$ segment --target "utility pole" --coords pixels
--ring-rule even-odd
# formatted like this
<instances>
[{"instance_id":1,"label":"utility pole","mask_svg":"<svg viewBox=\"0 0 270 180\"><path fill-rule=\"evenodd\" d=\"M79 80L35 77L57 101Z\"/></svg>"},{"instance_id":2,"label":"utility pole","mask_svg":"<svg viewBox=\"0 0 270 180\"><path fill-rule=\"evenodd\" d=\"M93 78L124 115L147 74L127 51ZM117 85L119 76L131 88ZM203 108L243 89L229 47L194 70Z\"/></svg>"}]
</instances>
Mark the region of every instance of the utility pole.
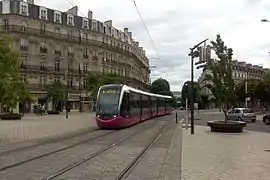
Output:
<instances>
[{"instance_id":1,"label":"utility pole","mask_svg":"<svg viewBox=\"0 0 270 180\"><path fill-rule=\"evenodd\" d=\"M66 119L68 119L68 113L69 107L68 103L69 89L69 77L70 79L69 75L70 71L69 73L69 63L68 66L66 73L67 71L66 78L67 78L66 81L66 88L65 103L66 115Z\"/></svg>"},{"instance_id":2,"label":"utility pole","mask_svg":"<svg viewBox=\"0 0 270 180\"><path fill-rule=\"evenodd\" d=\"M248 91L248 81L247 83L248 79L248 71L247 74L245 82L245 96L246 94L245 99L245 106L247 109L248 105L248 99L247 95Z\"/></svg>"},{"instance_id":3,"label":"utility pole","mask_svg":"<svg viewBox=\"0 0 270 180\"><path fill-rule=\"evenodd\" d=\"M206 39L204 40L198 44L196 45L192 48L190 48L191 51L189 55L191 56L191 88L190 92L191 94L190 98L191 96L190 102L191 108L190 106L191 118L191 134L194 134L194 50L199 47L202 43L204 43L209 39Z\"/></svg>"}]
</instances>

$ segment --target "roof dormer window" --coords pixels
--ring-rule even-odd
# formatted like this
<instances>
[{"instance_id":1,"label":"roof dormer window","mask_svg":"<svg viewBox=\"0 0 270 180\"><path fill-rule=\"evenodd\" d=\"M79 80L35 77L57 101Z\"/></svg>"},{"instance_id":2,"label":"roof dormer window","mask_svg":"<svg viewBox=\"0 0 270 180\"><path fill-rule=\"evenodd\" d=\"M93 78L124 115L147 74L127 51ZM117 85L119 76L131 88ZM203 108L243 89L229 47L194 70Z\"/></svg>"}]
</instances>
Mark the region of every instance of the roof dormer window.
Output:
<instances>
[{"instance_id":1,"label":"roof dormer window","mask_svg":"<svg viewBox=\"0 0 270 180\"><path fill-rule=\"evenodd\" d=\"M89 20L87 18L83 18L82 21L82 28L87 29L89 29Z\"/></svg>"},{"instance_id":2,"label":"roof dormer window","mask_svg":"<svg viewBox=\"0 0 270 180\"><path fill-rule=\"evenodd\" d=\"M57 11L54 11L54 22L61 23L62 22L61 19L61 12Z\"/></svg>"},{"instance_id":3,"label":"roof dormer window","mask_svg":"<svg viewBox=\"0 0 270 180\"><path fill-rule=\"evenodd\" d=\"M70 14L68 14L67 17L67 25L74 26L74 16Z\"/></svg>"},{"instance_id":4,"label":"roof dormer window","mask_svg":"<svg viewBox=\"0 0 270 180\"><path fill-rule=\"evenodd\" d=\"M39 18L45 20L47 20L47 9L43 7L40 7L40 13Z\"/></svg>"},{"instance_id":5,"label":"roof dormer window","mask_svg":"<svg viewBox=\"0 0 270 180\"><path fill-rule=\"evenodd\" d=\"M25 2L21 1L20 4L20 14L26 16L30 15L29 14L28 9L28 4Z\"/></svg>"}]
</instances>

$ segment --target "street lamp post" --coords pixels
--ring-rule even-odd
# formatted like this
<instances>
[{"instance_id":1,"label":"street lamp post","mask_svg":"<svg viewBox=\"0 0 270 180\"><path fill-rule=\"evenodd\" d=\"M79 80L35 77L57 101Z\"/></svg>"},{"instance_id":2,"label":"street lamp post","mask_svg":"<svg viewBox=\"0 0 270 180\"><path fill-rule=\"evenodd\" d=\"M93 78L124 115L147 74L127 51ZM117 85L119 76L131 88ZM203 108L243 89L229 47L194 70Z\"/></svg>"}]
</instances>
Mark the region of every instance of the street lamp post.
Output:
<instances>
[{"instance_id":1,"label":"street lamp post","mask_svg":"<svg viewBox=\"0 0 270 180\"><path fill-rule=\"evenodd\" d=\"M191 51L189 55L191 56L191 93L190 91L191 95L191 100L190 98L191 102L190 103L191 105L190 109L191 113L191 134L194 134L194 50L197 48L202 44L208 40L209 39L206 39L196 45L192 48L190 48Z\"/></svg>"},{"instance_id":2,"label":"street lamp post","mask_svg":"<svg viewBox=\"0 0 270 180\"><path fill-rule=\"evenodd\" d=\"M68 119L68 108L69 110L68 103L69 89L69 72L70 74L69 69L69 64L66 72L66 79L67 77L66 82L66 87L65 102L66 115L66 119Z\"/></svg>"}]
</instances>

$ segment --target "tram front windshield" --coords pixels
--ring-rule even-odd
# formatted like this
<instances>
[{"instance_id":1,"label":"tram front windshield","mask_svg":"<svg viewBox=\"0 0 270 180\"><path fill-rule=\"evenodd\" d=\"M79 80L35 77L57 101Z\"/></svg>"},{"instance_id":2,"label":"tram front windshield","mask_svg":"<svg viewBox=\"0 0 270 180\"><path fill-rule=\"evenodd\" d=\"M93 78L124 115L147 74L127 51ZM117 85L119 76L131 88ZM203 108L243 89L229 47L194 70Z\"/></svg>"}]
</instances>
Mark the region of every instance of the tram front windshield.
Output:
<instances>
[{"instance_id":1,"label":"tram front windshield","mask_svg":"<svg viewBox=\"0 0 270 180\"><path fill-rule=\"evenodd\" d=\"M104 87L100 90L99 95L97 101L96 112L97 114L102 115L113 115L118 113L118 106L120 97L121 87Z\"/></svg>"}]
</instances>

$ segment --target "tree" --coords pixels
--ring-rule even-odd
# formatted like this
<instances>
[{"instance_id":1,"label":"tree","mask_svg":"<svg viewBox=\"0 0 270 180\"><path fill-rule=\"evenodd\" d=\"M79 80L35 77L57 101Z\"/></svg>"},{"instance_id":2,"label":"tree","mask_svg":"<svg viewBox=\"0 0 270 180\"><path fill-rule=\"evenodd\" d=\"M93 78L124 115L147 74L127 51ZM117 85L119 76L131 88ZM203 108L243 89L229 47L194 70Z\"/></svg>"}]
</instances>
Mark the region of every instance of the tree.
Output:
<instances>
[{"instance_id":1,"label":"tree","mask_svg":"<svg viewBox=\"0 0 270 180\"><path fill-rule=\"evenodd\" d=\"M217 59L212 59L206 62L205 66L212 72L206 75L204 80L207 82L206 87L210 89L214 96L215 96L217 104L221 107L224 113L225 119L226 124L227 122L227 112L229 108L233 105L234 105L236 97L235 98L234 87L234 82L232 76L232 68L231 66L233 51L232 49L225 46L224 41L222 40L220 35L218 33L216 40L217 41L211 41L211 47L213 51L214 49L216 56L217 54Z\"/></svg>"},{"instance_id":2,"label":"tree","mask_svg":"<svg viewBox=\"0 0 270 180\"><path fill-rule=\"evenodd\" d=\"M23 102L32 98L31 97L29 90L23 80L20 73L20 61L19 54L14 50L13 49L11 45L11 39L10 39L6 36L4 34L0 34L0 89L0 104L8 109L11 109L12 112L14 107L15 108L18 102Z\"/></svg>"},{"instance_id":3,"label":"tree","mask_svg":"<svg viewBox=\"0 0 270 180\"><path fill-rule=\"evenodd\" d=\"M61 82L57 81L47 87L47 98L52 100L53 104L53 110L56 110L60 102L62 102L64 98L65 88L65 87Z\"/></svg>"},{"instance_id":4,"label":"tree","mask_svg":"<svg viewBox=\"0 0 270 180\"><path fill-rule=\"evenodd\" d=\"M158 94L162 94L166 95L166 93L170 92L170 86L169 82L166 79L160 78L156 80L152 83L150 91L153 93Z\"/></svg>"},{"instance_id":5,"label":"tree","mask_svg":"<svg viewBox=\"0 0 270 180\"><path fill-rule=\"evenodd\" d=\"M186 106L186 99L188 99L188 106L190 105L191 99L190 88L191 90L191 81L187 81L183 84L181 92L181 98L183 101L183 106ZM198 82L194 82L194 102L199 102L200 100L200 88Z\"/></svg>"},{"instance_id":6,"label":"tree","mask_svg":"<svg viewBox=\"0 0 270 180\"><path fill-rule=\"evenodd\" d=\"M99 87L103 85L110 84L112 84L123 83L124 79L116 74L112 73L105 74L94 72L90 72L87 76L87 91L89 91L93 99L95 99L97 95Z\"/></svg>"},{"instance_id":7,"label":"tree","mask_svg":"<svg viewBox=\"0 0 270 180\"><path fill-rule=\"evenodd\" d=\"M243 81L235 85L235 90L236 98L237 102L245 102L245 98L248 97L250 97L252 104L253 104L256 98L256 89L260 81L253 79L250 79ZM246 83L247 85L247 94L246 91Z\"/></svg>"}]
</instances>

